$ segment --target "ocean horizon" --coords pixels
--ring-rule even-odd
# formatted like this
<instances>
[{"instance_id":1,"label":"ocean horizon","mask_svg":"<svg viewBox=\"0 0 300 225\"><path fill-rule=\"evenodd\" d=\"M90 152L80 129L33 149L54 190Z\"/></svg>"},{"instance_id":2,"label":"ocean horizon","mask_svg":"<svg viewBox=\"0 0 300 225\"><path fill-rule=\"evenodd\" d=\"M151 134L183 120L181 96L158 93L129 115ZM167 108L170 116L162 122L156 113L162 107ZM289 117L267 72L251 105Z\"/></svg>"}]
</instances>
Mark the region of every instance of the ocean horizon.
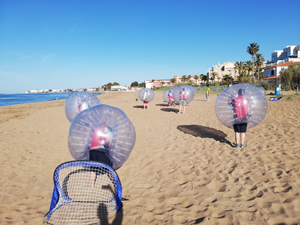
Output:
<instances>
[{"instance_id":1,"label":"ocean horizon","mask_svg":"<svg viewBox=\"0 0 300 225\"><path fill-rule=\"evenodd\" d=\"M58 100L62 100L66 99L71 92L65 92L61 93L30 93L26 94L22 93L14 94L0 94L0 107L14 105L32 103L42 102ZM95 95L99 95L101 93L95 93Z\"/></svg>"}]
</instances>

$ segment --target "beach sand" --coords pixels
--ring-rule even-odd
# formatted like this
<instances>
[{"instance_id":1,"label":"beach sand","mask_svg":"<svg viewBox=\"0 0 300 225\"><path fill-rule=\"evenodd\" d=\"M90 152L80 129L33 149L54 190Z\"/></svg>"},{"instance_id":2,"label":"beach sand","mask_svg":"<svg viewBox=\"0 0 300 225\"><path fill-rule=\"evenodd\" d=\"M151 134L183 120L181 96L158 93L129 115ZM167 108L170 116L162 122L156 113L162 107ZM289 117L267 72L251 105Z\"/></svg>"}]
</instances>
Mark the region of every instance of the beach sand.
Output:
<instances>
[{"instance_id":1,"label":"beach sand","mask_svg":"<svg viewBox=\"0 0 300 225\"><path fill-rule=\"evenodd\" d=\"M177 115L178 107L168 107L162 100L163 92L155 91L155 97L148 110L143 110L141 101L136 101L138 93L115 93L98 96L102 103L117 107L123 110L135 126L136 132L136 144L127 162L117 171L123 187L123 206L121 218L123 224L257 224L300 224L300 121L299 117L300 101L286 100L275 102L268 101L269 106L267 116L261 124L248 130L246 134L246 149L233 149L231 145L234 141L234 132L219 122L214 111L214 103L218 94L210 94L211 101L205 102L205 94L197 94L191 104L187 106L185 115ZM64 108L65 100L10 106L0 108L0 174L0 224L42 224L44 215L48 212L53 189L53 173L56 167L64 162L73 160L68 149L68 135L70 124L65 115Z\"/></svg>"}]
</instances>

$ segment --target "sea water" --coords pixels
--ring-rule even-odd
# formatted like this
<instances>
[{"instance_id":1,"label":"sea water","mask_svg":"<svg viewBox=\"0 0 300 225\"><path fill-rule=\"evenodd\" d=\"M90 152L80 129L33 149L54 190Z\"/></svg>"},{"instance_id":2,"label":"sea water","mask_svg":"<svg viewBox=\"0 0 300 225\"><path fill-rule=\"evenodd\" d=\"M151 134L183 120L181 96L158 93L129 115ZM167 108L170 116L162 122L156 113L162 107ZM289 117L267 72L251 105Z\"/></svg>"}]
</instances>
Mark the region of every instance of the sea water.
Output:
<instances>
[{"instance_id":1,"label":"sea water","mask_svg":"<svg viewBox=\"0 0 300 225\"><path fill-rule=\"evenodd\" d=\"M32 103L49 101L58 100L62 100L67 98L70 93L71 92L66 92L62 93L49 93L21 94L0 94L0 107L5 106L21 104Z\"/></svg>"}]
</instances>

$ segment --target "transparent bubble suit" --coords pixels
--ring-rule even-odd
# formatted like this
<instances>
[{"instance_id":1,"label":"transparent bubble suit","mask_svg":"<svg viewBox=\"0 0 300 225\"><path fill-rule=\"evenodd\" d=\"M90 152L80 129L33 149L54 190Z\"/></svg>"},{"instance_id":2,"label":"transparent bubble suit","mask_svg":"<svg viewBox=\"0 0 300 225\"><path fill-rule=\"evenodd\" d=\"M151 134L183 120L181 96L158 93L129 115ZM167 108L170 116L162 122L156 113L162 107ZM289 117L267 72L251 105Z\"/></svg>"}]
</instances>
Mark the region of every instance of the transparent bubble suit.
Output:
<instances>
[{"instance_id":1,"label":"transparent bubble suit","mask_svg":"<svg viewBox=\"0 0 300 225\"><path fill-rule=\"evenodd\" d=\"M227 88L217 97L215 104L215 112L217 117L221 123L229 128L233 128L233 124L247 123L249 128L256 126L263 121L267 113L268 109L268 104L266 99L259 89L251 85L247 84L237 84Z\"/></svg>"},{"instance_id":2,"label":"transparent bubble suit","mask_svg":"<svg viewBox=\"0 0 300 225\"><path fill-rule=\"evenodd\" d=\"M66 100L65 107L65 113L67 118L71 123L76 116L78 114L85 109L93 107L93 106L101 104L101 101L93 94L89 92L88 92L75 91L70 93Z\"/></svg>"},{"instance_id":3,"label":"transparent bubble suit","mask_svg":"<svg viewBox=\"0 0 300 225\"><path fill-rule=\"evenodd\" d=\"M70 127L68 141L69 150L74 159L79 160L89 160L89 152L91 149L95 149L106 153L111 160L113 169L117 169L121 167L129 157L135 143L136 137L136 133L133 124L122 110L108 105L101 104L83 111L76 116L72 122ZM99 148L97 149L97 140L98 142ZM104 136L99 136L99 134ZM95 142L95 137L97 138Z\"/></svg>"},{"instance_id":4,"label":"transparent bubble suit","mask_svg":"<svg viewBox=\"0 0 300 225\"><path fill-rule=\"evenodd\" d=\"M138 95L140 100L143 101L151 102L154 98L154 91L151 89L147 88L143 88L139 91Z\"/></svg>"},{"instance_id":5,"label":"transparent bubble suit","mask_svg":"<svg viewBox=\"0 0 300 225\"><path fill-rule=\"evenodd\" d=\"M266 90L262 87L258 87L258 88L265 97L266 94Z\"/></svg>"},{"instance_id":6,"label":"transparent bubble suit","mask_svg":"<svg viewBox=\"0 0 300 225\"><path fill-rule=\"evenodd\" d=\"M189 104L193 99L195 95L193 90L191 86L187 85L183 85L185 86L179 86L175 88L174 89L174 99L176 104L179 104L180 102L180 96L182 92L186 92L185 93L186 104Z\"/></svg>"},{"instance_id":7,"label":"transparent bubble suit","mask_svg":"<svg viewBox=\"0 0 300 225\"><path fill-rule=\"evenodd\" d=\"M170 92L173 96L173 100L174 98L174 89L170 89L163 92L163 98L164 102L165 102L169 103L170 101L170 97L169 99Z\"/></svg>"}]
</instances>

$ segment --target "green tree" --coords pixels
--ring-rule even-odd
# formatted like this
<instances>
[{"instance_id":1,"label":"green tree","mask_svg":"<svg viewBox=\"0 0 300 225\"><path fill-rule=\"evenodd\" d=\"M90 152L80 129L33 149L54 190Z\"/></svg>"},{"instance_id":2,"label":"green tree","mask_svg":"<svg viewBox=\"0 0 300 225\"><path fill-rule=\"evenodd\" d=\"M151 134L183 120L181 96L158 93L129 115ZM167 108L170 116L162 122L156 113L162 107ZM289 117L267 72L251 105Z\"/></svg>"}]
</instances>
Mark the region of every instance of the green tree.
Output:
<instances>
[{"instance_id":1,"label":"green tree","mask_svg":"<svg viewBox=\"0 0 300 225\"><path fill-rule=\"evenodd\" d=\"M261 68L263 64L265 61L265 60L262 54L256 54L256 59L255 64L256 70L258 74L259 79L260 77Z\"/></svg>"},{"instance_id":2,"label":"green tree","mask_svg":"<svg viewBox=\"0 0 300 225\"><path fill-rule=\"evenodd\" d=\"M287 69L284 69L280 71L280 79L283 89L287 90L296 90L297 87L300 87L300 63L296 63L298 64L290 64Z\"/></svg>"},{"instance_id":3,"label":"green tree","mask_svg":"<svg viewBox=\"0 0 300 225\"><path fill-rule=\"evenodd\" d=\"M223 76L223 81L222 79L223 84L228 85L231 83L232 83L233 79L230 75L227 74Z\"/></svg>"},{"instance_id":4,"label":"green tree","mask_svg":"<svg viewBox=\"0 0 300 225\"><path fill-rule=\"evenodd\" d=\"M181 77L181 80L184 84L187 79L186 75L184 75Z\"/></svg>"},{"instance_id":5,"label":"green tree","mask_svg":"<svg viewBox=\"0 0 300 225\"><path fill-rule=\"evenodd\" d=\"M239 61L235 63L235 68L234 66L235 72L238 72L239 76L240 76L243 70L243 66L244 66L243 62Z\"/></svg>"},{"instance_id":6,"label":"green tree","mask_svg":"<svg viewBox=\"0 0 300 225\"><path fill-rule=\"evenodd\" d=\"M247 70L248 75L250 75L251 70L252 72L253 66L253 65L251 61L247 61L244 63L245 67L246 72Z\"/></svg>"},{"instance_id":7,"label":"green tree","mask_svg":"<svg viewBox=\"0 0 300 225\"><path fill-rule=\"evenodd\" d=\"M137 81L133 81L135 82L132 82L130 87L135 87L139 86L138 82Z\"/></svg>"},{"instance_id":8,"label":"green tree","mask_svg":"<svg viewBox=\"0 0 300 225\"><path fill-rule=\"evenodd\" d=\"M111 86L112 86L114 85L110 82L107 84L103 85L103 88L106 90L111 90Z\"/></svg>"},{"instance_id":9,"label":"green tree","mask_svg":"<svg viewBox=\"0 0 300 225\"><path fill-rule=\"evenodd\" d=\"M140 87L145 87L145 82L143 82L138 85Z\"/></svg>"},{"instance_id":10,"label":"green tree","mask_svg":"<svg viewBox=\"0 0 300 225\"><path fill-rule=\"evenodd\" d=\"M217 75L217 73L216 72L212 72L211 77L212 75L211 80L213 80L214 81Z\"/></svg>"},{"instance_id":11,"label":"green tree","mask_svg":"<svg viewBox=\"0 0 300 225\"><path fill-rule=\"evenodd\" d=\"M112 85L112 86L119 85L121 85L117 82L114 82Z\"/></svg>"},{"instance_id":12,"label":"green tree","mask_svg":"<svg viewBox=\"0 0 300 225\"><path fill-rule=\"evenodd\" d=\"M197 85L197 82L199 79L198 75L194 75L194 79Z\"/></svg>"},{"instance_id":13,"label":"green tree","mask_svg":"<svg viewBox=\"0 0 300 225\"><path fill-rule=\"evenodd\" d=\"M171 80L170 78L170 82L174 84L175 83L175 79L173 77Z\"/></svg>"},{"instance_id":14,"label":"green tree","mask_svg":"<svg viewBox=\"0 0 300 225\"><path fill-rule=\"evenodd\" d=\"M250 43L250 46L247 47L247 51L251 56L252 54L252 61L253 65L251 66L253 66L252 70L254 73L254 65L255 57L254 57L257 52L259 51L259 45L256 43Z\"/></svg>"}]
</instances>

